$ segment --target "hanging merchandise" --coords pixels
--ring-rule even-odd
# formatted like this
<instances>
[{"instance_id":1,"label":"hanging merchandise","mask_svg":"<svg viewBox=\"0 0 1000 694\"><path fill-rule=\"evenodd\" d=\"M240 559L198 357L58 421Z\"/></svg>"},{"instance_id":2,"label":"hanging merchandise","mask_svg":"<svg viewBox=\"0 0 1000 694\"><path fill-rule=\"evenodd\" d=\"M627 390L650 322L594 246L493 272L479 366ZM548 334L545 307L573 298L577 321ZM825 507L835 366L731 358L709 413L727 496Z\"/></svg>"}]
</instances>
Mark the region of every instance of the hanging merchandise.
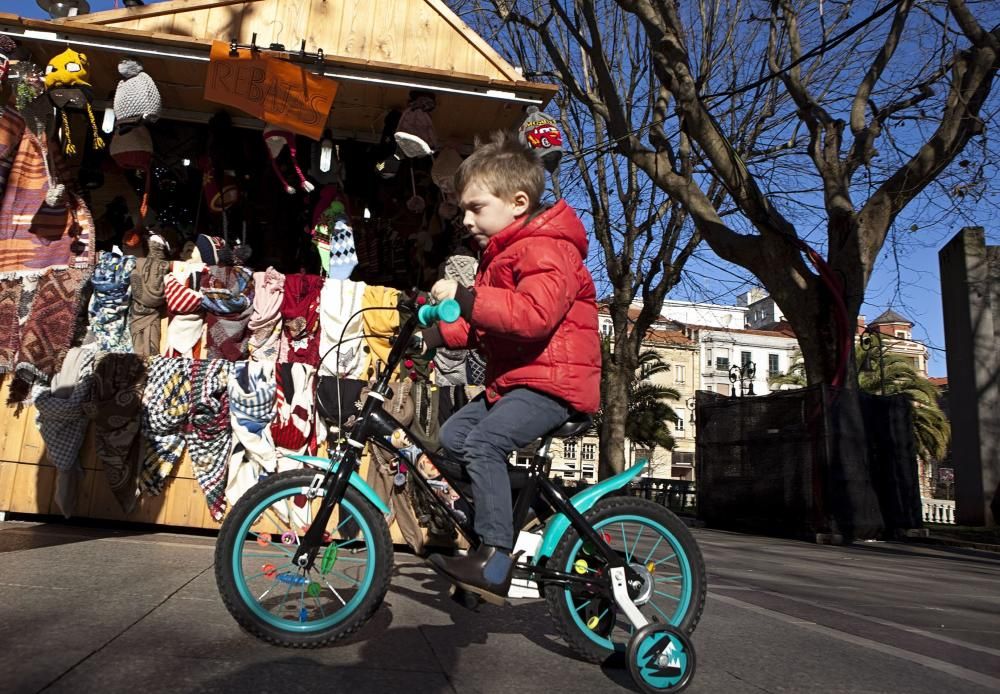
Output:
<instances>
[{"instance_id":1,"label":"hanging merchandise","mask_svg":"<svg viewBox=\"0 0 1000 694\"><path fill-rule=\"evenodd\" d=\"M397 144L394 136L402 115L400 111L393 109L385 116L381 138L377 149L378 157L375 167L376 172L384 179L391 179L398 173L403 156Z\"/></svg>"},{"instance_id":2,"label":"hanging merchandise","mask_svg":"<svg viewBox=\"0 0 1000 694\"><path fill-rule=\"evenodd\" d=\"M316 371L314 366L303 363L279 363L276 369L277 392L276 397L276 415L271 425L271 431L275 444L283 453L290 454L315 453L316 443L313 433L313 423L315 415L315 387Z\"/></svg>"},{"instance_id":3,"label":"hanging merchandise","mask_svg":"<svg viewBox=\"0 0 1000 694\"><path fill-rule=\"evenodd\" d=\"M170 250L169 245L163 237L154 233L148 239L148 250L145 258L138 258L136 267L131 276L132 302L130 308L129 325L134 353L144 356L153 356L159 354L161 333L161 320L165 299L164 279L170 268L170 262L167 258Z\"/></svg>"},{"instance_id":4,"label":"hanging merchandise","mask_svg":"<svg viewBox=\"0 0 1000 694\"><path fill-rule=\"evenodd\" d=\"M75 511L79 482L84 473L80 461L80 453L89 422L82 407L91 399L92 377L96 354L96 344L82 347L75 347L69 350L60 370L52 379L51 387L36 384L31 395L37 413L37 423L46 451L46 457L57 469L55 500L66 519Z\"/></svg>"},{"instance_id":5,"label":"hanging merchandise","mask_svg":"<svg viewBox=\"0 0 1000 694\"><path fill-rule=\"evenodd\" d=\"M117 85L113 102L115 120L121 126L127 126L154 122L159 119L162 107L160 93L153 79L145 72L141 63L131 58L123 58L118 65L118 71L122 78ZM119 131L125 130L120 126Z\"/></svg>"},{"instance_id":6,"label":"hanging merchandise","mask_svg":"<svg viewBox=\"0 0 1000 694\"><path fill-rule=\"evenodd\" d=\"M234 440L228 466L228 480L225 493L228 504L233 504L264 475L277 472L277 452L269 426L275 415L276 407L276 386L273 363L245 362L236 362L228 386L230 409L230 423Z\"/></svg>"},{"instance_id":7,"label":"hanging merchandise","mask_svg":"<svg viewBox=\"0 0 1000 694\"><path fill-rule=\"evenodd\" d=\"M200 353L199 344L201 340L204 323L201 292L193 286L196 281L200 281L200 274L205 265L199 262L186 263L182 262L174 262L172 271L164 277L164 290L168 316L167 337L167 356L193 357Z\"/></svg>"},{"instance_id":8,"label":"hanging merchandise","mask_svg":"<svg viewBox=\"0 0 1000 694\"><path fill-rule=\"evenodd\" d=\"M23 287L23 282L20 278L14 277L0 280L0 375L11 372L15 365L15 361L20 344L19 313Z\"/></svg>"},{"instance_id":9,"label":"hanging merchandise","mask_svg":"<svg viewBox=\"0 0 1000 694\"><path fill-rule=\"evenodd\" d=\"M111 142L110 151L112 157L118 166L125 170L135 170L144 172L145 176L140 207L140 225L145 220L148 209L152 175L153 144L151 135L146 127L142 125L136 126L120 126Z\"/></svg>"},{"instance_id":10,"label":"hanging merchandise","mask_svg":"<svg viewBox=\"0 0 1000 694\"><path fill-rule=\"evenodd\" d=\"M93 148L102 149L106 146L100 135L93 112L92 105L93 97L92 88L88 80L88 61L86 55L68 48L50 60L45 71L45 85L49 98L61 117L62 133L64 140L64 151L70 155L76 154L77 148L73 142L67 110L77 110L86 111L91 127Z\"/></svg>"},{"instance_id":11,"label":"hanging merchandise","mask_svg":"<svg viewBox=\"0 0 1000 694\"><path fill-rule=\"evenodd\" d=\"M322 188L313 213L313 238L319 254L324 274L337 279L348 279L358 263L354 240L354 236L344 196L339 188L333 185Z\"/></svg>"},{"instance_id":12,"label":"hanging merchandise","mask_svg":"<svg viewBox=\"0 0 1000 694\"><path fill-rule=\"evenodd\" d=\"M111 488L123 511L127 514L132 510L139 496L138 478L140 465L140 431L143 394L147 379L146 360L134 354L106 354L99 358L94 373L92 394L89 402L84 405L84 410L94 423L96 457L101 460Z\"/></svg>"},{"instance_id":13,"label":"hanging merchandise","mask_svg":"<svg viewBox=\"0 0 1000 694\"><path fill-rule=\"evenodd\" d=\"M557 169L563 153L562 135L554 118L539 110L537 106L528 106L527 114L519 129L520 140L534 149L542 161L546 169L551 173Z\"/></svg>"},{"instance_id":14,"label":"hanging merchandise","mask_svg":"<svg viewBox=\"0 0 1000 694\"><path fill-rule=\"evenodd\" d=\"M206 312L207 337L206 342L206 355L208 359L226 359L232 361L238 361L247 357L248 325L251 316L254 293L253 275L250 270L241 266L212 266L202 272L202 305ZM232 253L227 249L223 249L227 253Z\"/></svg>"},{"instance_id":15,"label":"hanging merchandise","mask_svg":"<svg viewBox=\"0 0 1000 694\"><path fill-rule=\"evenodd\" d=\"M441 192L441 201L438 208L438 214L444 220L450 220L457 216L460 210L454 184L454 176L462 162L462 158L457 151L452 148L445 148L436 156L431 172L432 180Z\"/></svg>"},{"instance_id":16,"label":"hanging merchandise","mask_svg":"<svg viewBox=\"0 0 1000 694\"><path fill-rule=\"evenodd\" d=\"M270 266L265 272L256 272L253 277L255 290L251 316L248 325L249 334L248 349L250 359L263 362L276 362L279 355L282 329L281 310L284 297L285 276Z\"/></svg>"},{"instance_id":17,"label":"hanging merchandise","mask_svg":"<svg viewBox=\"0 0 1000 694\"><path fill-rule=\"evenodd\" d=\"M319 375L332 375L344 378L359 378L363 376L367 363L364 352L365 343L363 334L364 320L360 311L366 287L364 283L328 278L323 285L320 301L320 331L319 354L321 361L319 368Z\"/></svg>"},{"instance_id":18,"label":"hanging merchandise","mask_svg":"<svg viewBox=\"0 0 1000 694\"><path fill-rule=\"evenodd\" d=\"M457 349L439 348L435 353L433 360L435 365L435 384L449 386L464 385L469 383L468 364L473 353L469 350ZM469 288L473 286L479 262L473 256L457 253L448 257L442 265L441 273L442 278L455 280L464 287Z\"/></svg>"},{"instance_id":19,"label":"hanging merchandise","mask_svg":"<svg viewBox=\"0 0 1000 694\"><path fill-rule=\"evenodd\" d=\"M297 362L310 364L314 368L318 367L320 356L319 351L320 295L323 285L323 279L317 275L309 275L302 273L294 273L285 276L284 294L281 311L282 319L282 337L279 362Z\"/></svg>"},{"instance_id":20,"label":"hanging merchandise","mask_svg":"<svg viewBox=\"0 0 1000 694\"><path fill-rule=\"evenodd\" d=\"M314 185L306 179L297 161L297 151L295 141L295 134L287 130L274 125L265 124L263 136L271 161L272 167L279 180L288 194L294 194L296 189L287 182L279 167L278 160L282 152L287 148L289 152L292 164L299 179L302 190L308 193L314 190Z\"/></svg>"},{"instance_id":21,"label":"hanging merchandise","mask_svg":"<svg viewBox=\"0 0 1000 694\"><path fill-rule=\"evenodd\" d=\"M344 165L339 156L339 146L335 144L331 133L327 129L319 143L311 143L309 177L314 180L320 185L335 185L343 187L344 183Z\"/></svg>"},{"instance_id":22,"label":"hanging merchandise","mask_svg":"<svg viewBox=\"0 0 1000 694\"><path fill-rule=\"evenodd\" d=\"M190 375L192 359L154 357L149 360L148 379L143 396L142 429L146 444L140 479L141 486L148 494L157 495L163 491L169 476L181 459L185 446L184 428L190 413L193 393Z\"/></svg>"},{"instance_id":23,"label":"hanging merchandise","mask_svg":"<svg viewBox=\"0 0 1000 694\"><path fill-rule=\"evenodd\" d=\"M136 265L136 257L129 255L124 256L117 250L109 252L101 252L91 280L93 291L89 308L90 327L101 350L107 352L133 352L132 340L128 325L129 306L131 297L131 275Z\"/></svg>"},{"instance_id":24,"label":"hanging merchandise","mask_svg":"<svg viewBox=\"0 0 1000 694\"><path fill-rule=\"evenodd\" d=\"M191 464L198 482L205 494L210 514L216 521L221 520L226 507L225 492L228 474L227 467L232 436L228 395L228 383L233 367L232 361L218 360L195 360L191 365L192 406L190 416L185 430Z\"/></svg>"},{"instance_id":25,"label":"hanging merchandise","mask_svg":"<svg viewBox=\"0 0 1000 694\"><path fill-rule=\"evenodd\" d=\"M408 158L419 158L431 155L437 147L437 140L431 116L436 106L436 99L433 93L420 91L411 91L410 100L400 119L394 137L402 154Z\"/></svg>"},{"instance_id":26,"label":"hanging merchandise","mask_svg":"<svg viewBox=\"0 0 1000 694\"><path fill-rule=\"evenodd\" d=\"M10 70L11 58L17 50L17 44L10 36L4 35L0 35L0 87L6 84Z\"/></svg>"},{"instance_id":27,"label":"hanging merchandise","mask_svg":"<svg viewBox=\"0 0 1000 694\"><path fill-rule=\"evenodd\" d=\"M363 393L368 388L368 382L360 379L340 378L332 376L318 376L317 381L315 401L318 424L328 427L329 439L339 439L340 432L353 426L362 406Z\"/></svg>"},{"instance_id":28,"label":"hanging merchandise","mask_svg":"<svg viewBox=\"0 0 1000 694\"><path fill-rule=\"evenodd\" d=\"M2 200L8 179L23 136L26 128L25 119L19 114L0 103L0 200ZM1 35L0 38L7 38Z\"/></svg>"},{"instance_id":29,"label":"hanging merchandise","mask_svg":"<svg viewBox=\"0 0 1000 694\"><path fill-rule=\"evenodd\" d=\"M418 194L415 181L415 176L413 168L410 166L410 175L412 195L407 201L406 206L409 211L415 214L421 214L424 210L426 206L426 201Z\"/></svg>"},{"instance_id":30,"label":"hanging merchandise","mask_svg":"<svg viewBox=\"0 0 1000 694\"><path fill-rule=\"evenodd\" d=\"M391 341L401 321L397 307L401 294L399 290L381 286L367 286L362 299L363 317L363 328L368 354L367 363L363 372L367 378L372 378L386 365L391 348Z\"/></svg>"}]
</instances>

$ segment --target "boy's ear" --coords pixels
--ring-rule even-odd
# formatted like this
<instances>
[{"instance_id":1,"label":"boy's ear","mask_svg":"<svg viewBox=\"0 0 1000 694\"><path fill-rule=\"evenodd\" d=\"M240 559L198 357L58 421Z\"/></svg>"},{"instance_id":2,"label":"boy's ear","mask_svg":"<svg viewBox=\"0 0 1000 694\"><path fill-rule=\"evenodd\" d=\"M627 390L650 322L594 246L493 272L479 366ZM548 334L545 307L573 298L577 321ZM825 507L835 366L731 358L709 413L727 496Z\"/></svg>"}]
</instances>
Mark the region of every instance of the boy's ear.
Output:
<instances>
[{"instance_id":1,"label":"boy's ear","mask_svg":"<svg viewBox=\"0 0 1000 694\"><path fill-rule=\"evenodd\" d=\"M513 197L513 214L517 217L527 213L530 203L530 199L528 195L525 191L517 191Z\"/></svg>"}]
</instances>

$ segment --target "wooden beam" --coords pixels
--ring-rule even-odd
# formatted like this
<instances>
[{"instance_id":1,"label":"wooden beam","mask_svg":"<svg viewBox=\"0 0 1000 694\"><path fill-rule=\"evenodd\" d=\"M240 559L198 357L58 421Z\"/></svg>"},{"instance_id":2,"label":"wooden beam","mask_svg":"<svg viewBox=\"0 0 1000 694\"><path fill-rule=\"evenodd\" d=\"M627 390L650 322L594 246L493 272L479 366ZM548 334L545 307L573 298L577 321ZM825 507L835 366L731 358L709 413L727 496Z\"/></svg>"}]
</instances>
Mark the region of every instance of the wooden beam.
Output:
<instances>
[{"instance_id":1,"label":"wooden beam","mask_svg":"<svg viewBox=\"0 0 1000 694\"><path fill-rule=\"evenodd\" d=\"M53 21L64 24L80 24L105 25L145 18L203 10L205 11L215 8L238 4L248 4L262 0L169 0L145 6L92 13L59 19Z\"/></svg>"},{"instance_id":2,"label":"wooden beam","mask_svg":"<svg viewBox=\"0 0 1000 694\"><path fill-rule=\"evenodd\" d=\"M441 0L423 0L434 10L457 32L467 40L491 63L513 82L523 82L523 76L489 44L466 24Z\"/></svg>"}]
</instances>

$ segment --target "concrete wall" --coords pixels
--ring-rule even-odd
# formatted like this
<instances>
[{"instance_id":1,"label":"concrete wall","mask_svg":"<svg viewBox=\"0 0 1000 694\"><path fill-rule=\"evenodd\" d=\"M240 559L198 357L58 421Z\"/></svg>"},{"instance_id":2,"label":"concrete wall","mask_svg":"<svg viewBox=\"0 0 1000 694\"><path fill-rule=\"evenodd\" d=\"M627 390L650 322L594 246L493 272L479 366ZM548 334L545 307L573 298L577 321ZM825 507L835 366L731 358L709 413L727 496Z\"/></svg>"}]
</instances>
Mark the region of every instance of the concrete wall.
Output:
<instances>
[{"instance_id":1,"label":"concrete wall","mask_svg":"<svg viewBox=\"0 0 1000 694\"><path fill-rule=\"evenodd\" d=\"M1000 247L986 247L984 230L980 227L968 227L961 230L939 253L952 427L952 457L954 461L957 522L961 525L996 525L1000 520L990 510L990 504L1000 484L1000 357L997 350L1000 341Z\"/></svg>"}]
</instances>

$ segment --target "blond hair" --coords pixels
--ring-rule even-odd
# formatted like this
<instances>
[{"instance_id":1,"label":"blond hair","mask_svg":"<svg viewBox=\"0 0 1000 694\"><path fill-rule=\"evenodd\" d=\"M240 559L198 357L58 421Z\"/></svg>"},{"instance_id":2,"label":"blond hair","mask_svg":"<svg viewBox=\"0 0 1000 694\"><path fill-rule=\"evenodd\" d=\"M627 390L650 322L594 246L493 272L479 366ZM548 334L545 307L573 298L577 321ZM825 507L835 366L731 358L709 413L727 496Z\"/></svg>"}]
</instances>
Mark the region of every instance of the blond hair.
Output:
<instances>
[{"instance_id":1,"label":"blond hair","mask_svg":"<svg viewBox=\"0 0 1000 694\"><path fill-rule=\"evenodd\" d=\"M477 138L474 152L462 162L454 177L455 190L460 197L469 185L476 183L493 195L506 200L511 200L517 192L524 191L529 197L529 215L541 206L541 198L545 188L545 171L541 160L529 146L519 140L517 134L507 131L494 131L485 143Z\"/></svg>"}]
</instances>

